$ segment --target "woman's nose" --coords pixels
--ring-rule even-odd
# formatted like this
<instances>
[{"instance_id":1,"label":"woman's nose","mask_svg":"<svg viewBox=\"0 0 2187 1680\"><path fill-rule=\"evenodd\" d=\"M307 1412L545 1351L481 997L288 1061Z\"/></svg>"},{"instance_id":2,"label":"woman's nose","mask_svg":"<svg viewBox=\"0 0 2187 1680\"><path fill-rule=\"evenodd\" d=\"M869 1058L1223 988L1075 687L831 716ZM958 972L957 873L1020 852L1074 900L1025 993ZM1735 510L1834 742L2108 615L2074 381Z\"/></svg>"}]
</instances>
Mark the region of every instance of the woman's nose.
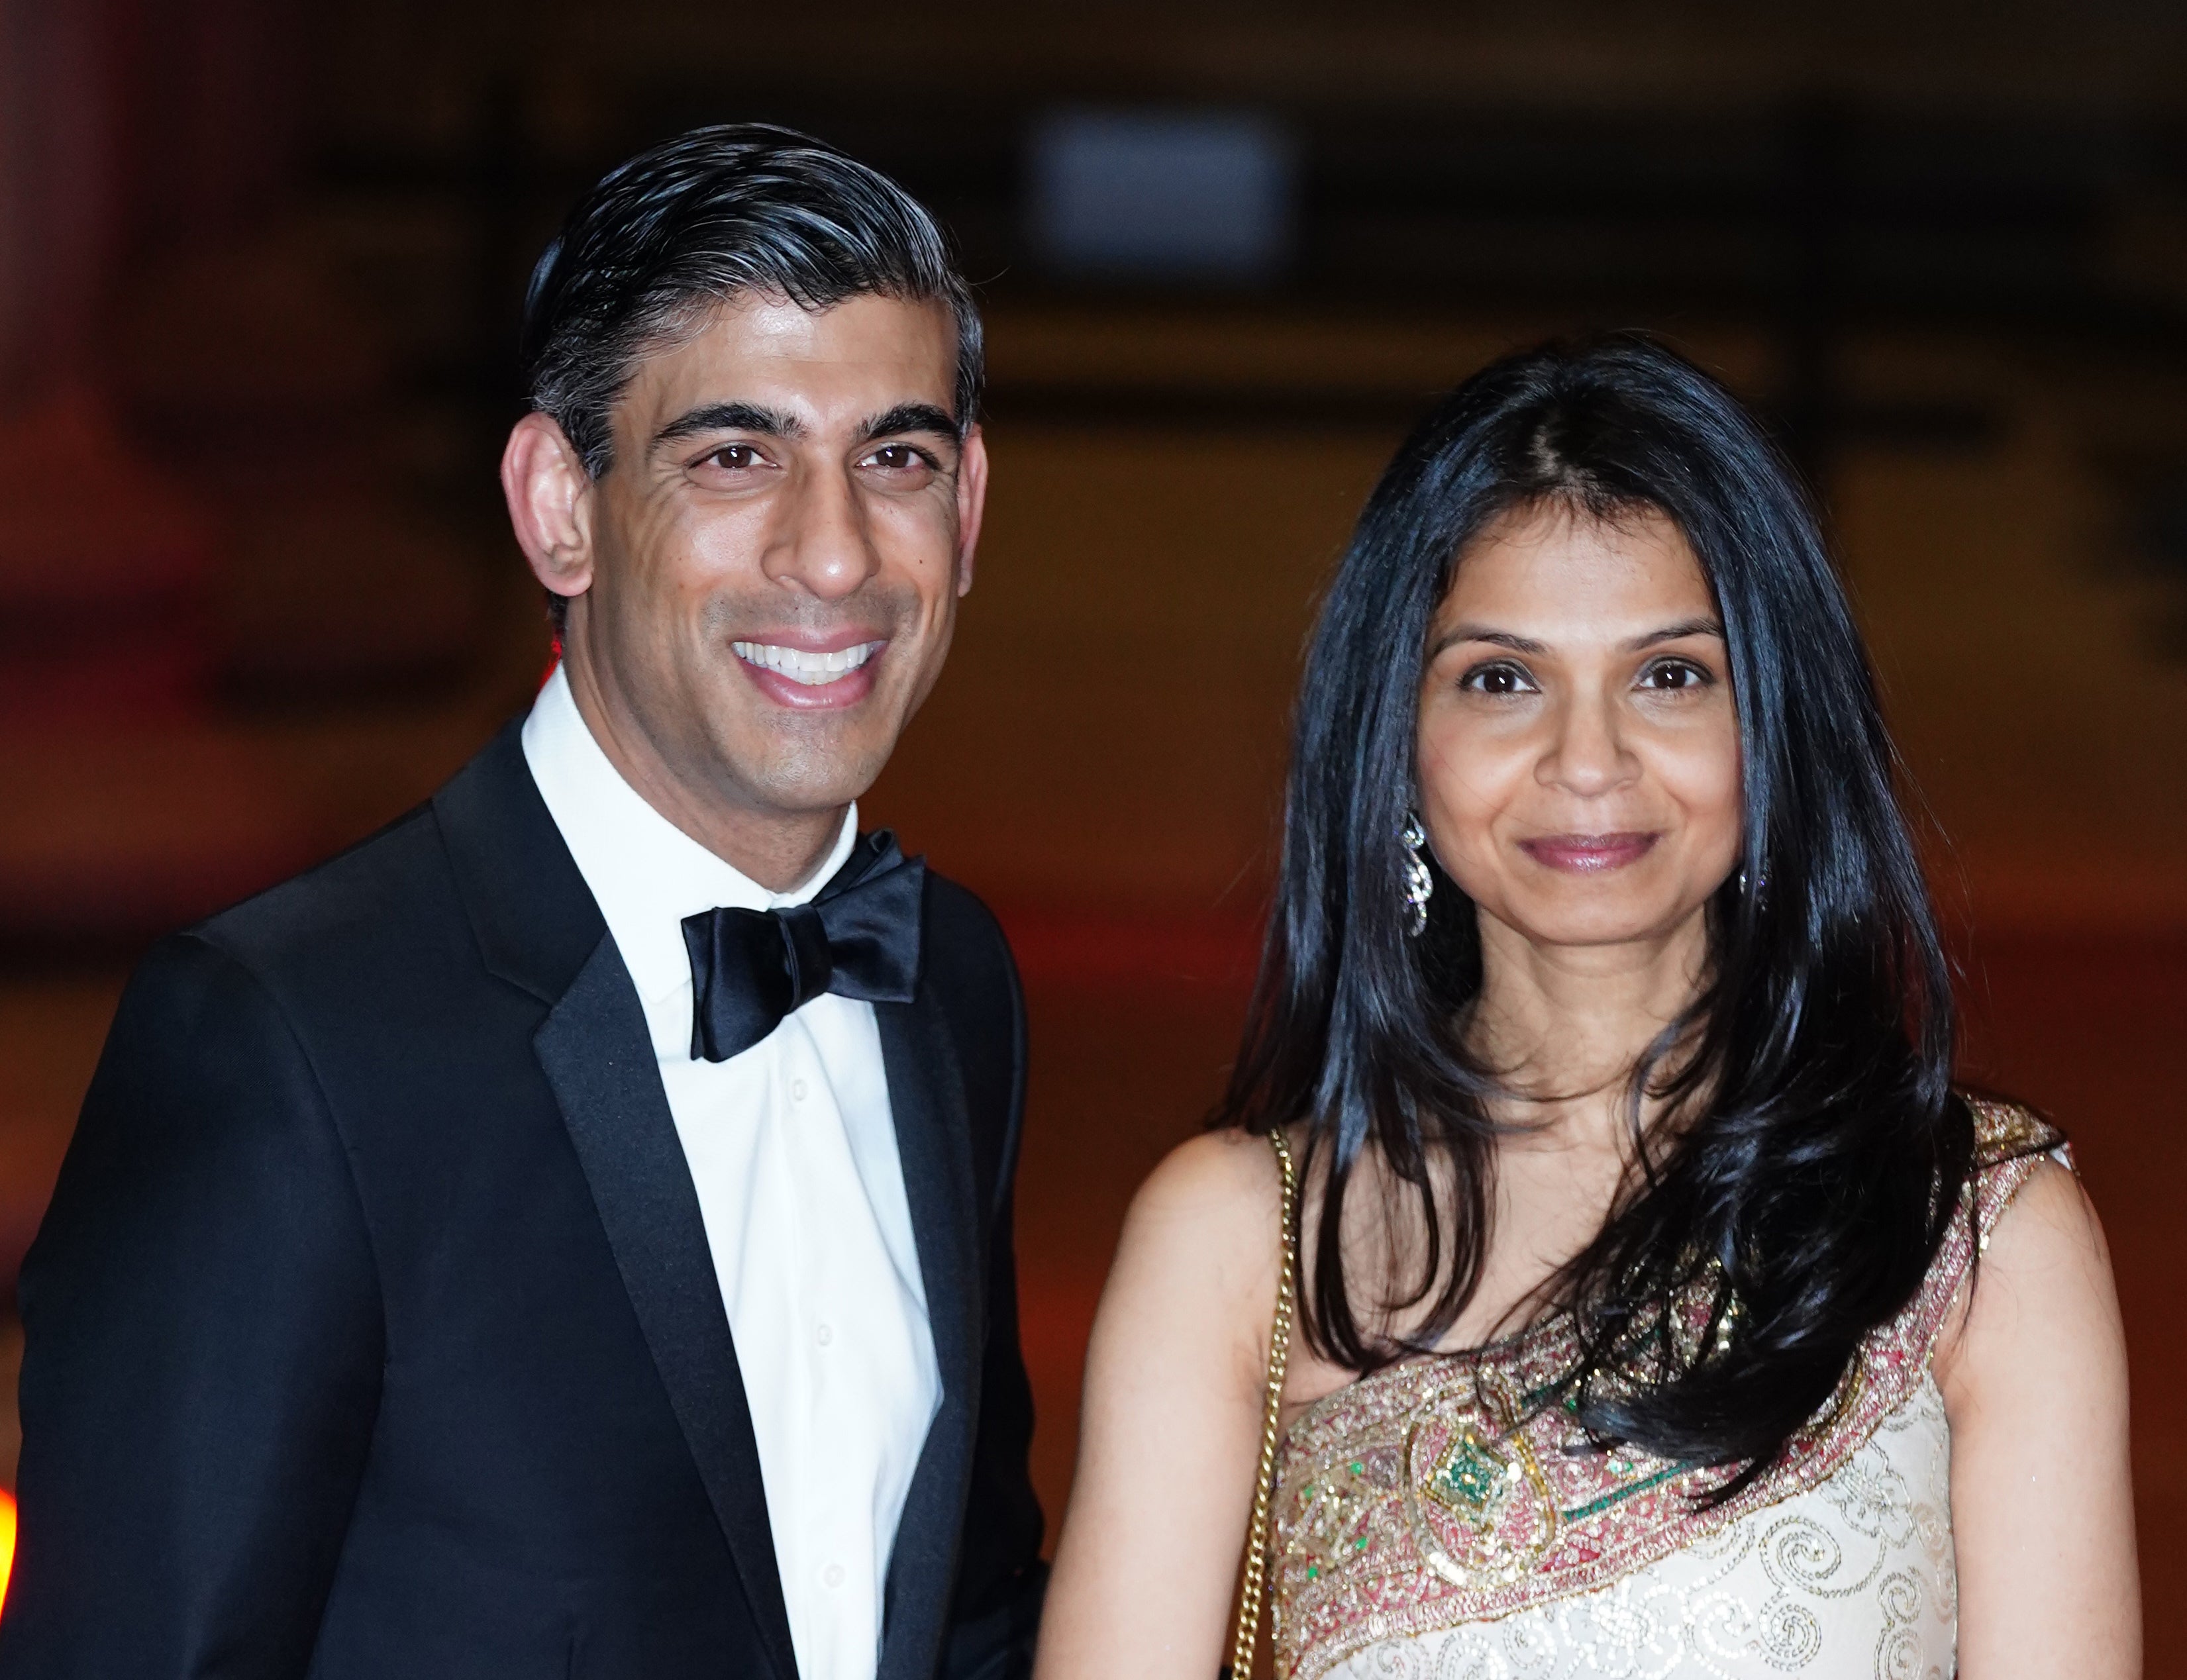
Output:
<instances>
[{"instance_id":1,"label":"woman's nose","mask_svg":"<svg viewBox=\"0 0 2187 1680\"><path fill-rule=\"evenodd\" d=\"M1605 697L1588 694L1573 696L1557 710L1553 726L1554 733L1538 768L1538 780L1583 797L1597 796L1622 785L1637 772L1637 762L1624 743L1616 708Z\"/></svg>"}]
</instances>

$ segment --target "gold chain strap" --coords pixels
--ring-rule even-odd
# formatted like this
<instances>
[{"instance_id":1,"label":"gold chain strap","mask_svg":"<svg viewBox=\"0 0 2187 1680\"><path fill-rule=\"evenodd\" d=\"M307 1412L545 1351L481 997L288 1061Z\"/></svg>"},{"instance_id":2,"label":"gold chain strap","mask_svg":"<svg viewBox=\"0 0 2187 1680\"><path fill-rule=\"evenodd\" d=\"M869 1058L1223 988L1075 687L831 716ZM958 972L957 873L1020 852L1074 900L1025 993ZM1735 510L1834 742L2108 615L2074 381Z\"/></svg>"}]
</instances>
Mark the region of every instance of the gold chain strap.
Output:
<instances>
[{"instance_id":1,"label":"gold chain strap","mask_svg":"<svg viewBox=\"0 0 2187 1680\"><path fill-rule=\"evenodd\" d=\"M1295 1164L1286 1139L1280 1130L1270 1132L1268 1140L1278 1159L1282 1179L1282 1265L1270 1340L1262 1445L1231 1660L1225 1672L1234 1680L1248 1680L1258 1633L1267 1572L1268 1527L1296 1291L1297 1195Z\"/></svg>"}]
</instances>

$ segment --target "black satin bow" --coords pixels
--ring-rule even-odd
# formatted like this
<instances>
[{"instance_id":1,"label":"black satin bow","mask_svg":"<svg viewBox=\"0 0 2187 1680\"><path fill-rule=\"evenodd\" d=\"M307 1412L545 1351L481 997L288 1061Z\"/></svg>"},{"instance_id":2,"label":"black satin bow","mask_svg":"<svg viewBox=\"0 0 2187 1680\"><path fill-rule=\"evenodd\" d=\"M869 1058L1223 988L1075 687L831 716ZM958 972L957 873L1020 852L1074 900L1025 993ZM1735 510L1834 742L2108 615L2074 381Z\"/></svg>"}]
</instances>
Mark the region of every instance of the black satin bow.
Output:
<instances>
[{"instance_id":1,"label":"black satin bow","mask_svg":"<svg viewBox=\"0 0 2187 1680\"><path fill-rule=\"evenodd\" d=\"M884 829L860 838L844 865L809 904L763 911L722 907L685 918L681 924L692 968L694 992L693 1058L720 1063L762 1041L793 1010L827 992L869 1002L911 1002L919 975L925 864L923 858L904 859L891 832Z\"/></svg>"}]
</instances>

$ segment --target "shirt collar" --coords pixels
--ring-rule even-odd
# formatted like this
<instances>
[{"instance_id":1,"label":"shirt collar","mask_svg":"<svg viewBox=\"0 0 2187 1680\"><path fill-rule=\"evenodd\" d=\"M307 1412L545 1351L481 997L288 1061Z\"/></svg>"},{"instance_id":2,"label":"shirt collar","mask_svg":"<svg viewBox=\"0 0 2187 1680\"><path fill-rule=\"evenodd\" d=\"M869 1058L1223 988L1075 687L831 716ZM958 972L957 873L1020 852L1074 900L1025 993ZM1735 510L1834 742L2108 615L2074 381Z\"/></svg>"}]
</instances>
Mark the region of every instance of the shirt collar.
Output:
<instances>
[{"instance_id":1,"label":"shirt collar","mask_svg":"<svg viewBox=\"0 0 2187 1680\"><path fill-rule=\"evenodd\" d=\"M807 881L784 893L770 892L675 826L627 782L599 744L576 705L564 671L559 665L536 700L521 732L523 751L542 796L593 894L647 1009L681 1003L681 1014L669 1022L688 1041L691 973L680 924L685 917L716 907L771 908L805 903L842 867L857 840L857 806L852 804L829 855Z\"/></svg>"}]
</instances>

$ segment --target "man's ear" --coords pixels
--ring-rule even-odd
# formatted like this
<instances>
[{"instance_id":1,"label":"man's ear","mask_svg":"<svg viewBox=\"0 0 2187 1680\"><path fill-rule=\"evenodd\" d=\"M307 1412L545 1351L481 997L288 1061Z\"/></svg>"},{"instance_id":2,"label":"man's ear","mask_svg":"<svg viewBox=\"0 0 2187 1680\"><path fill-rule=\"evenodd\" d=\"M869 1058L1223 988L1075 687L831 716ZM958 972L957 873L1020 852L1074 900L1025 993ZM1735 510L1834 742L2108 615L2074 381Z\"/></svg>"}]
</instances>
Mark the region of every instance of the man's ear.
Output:
<instances>
[{"instance_id":1,"label":"man's ear","mask_svg":"<svg viewBox=\"0 0 2187 1680\"><path fill-rule=\"evenodd\" d=\"M594 556L591 535L592 481L580 458L558 423L547 414L529 413L512 428L501 462L501 477L514 532L535 576L549 592L568 598L585 593L592 582Z\"/></svg>"},{"instance_id":2,"label":"man's ear","mask_svg":"<svg viewBox=\"0 0 2187 1680\"><path fill-rule=\"evenodd\" d=\"M957 487L959 531L957 550L957 593L961 597L969 592L973 582L975 553L982 523L988 475L988 457L981 429L975 424L968 433L962 448Z\"/></svg>"}]
</instances>

